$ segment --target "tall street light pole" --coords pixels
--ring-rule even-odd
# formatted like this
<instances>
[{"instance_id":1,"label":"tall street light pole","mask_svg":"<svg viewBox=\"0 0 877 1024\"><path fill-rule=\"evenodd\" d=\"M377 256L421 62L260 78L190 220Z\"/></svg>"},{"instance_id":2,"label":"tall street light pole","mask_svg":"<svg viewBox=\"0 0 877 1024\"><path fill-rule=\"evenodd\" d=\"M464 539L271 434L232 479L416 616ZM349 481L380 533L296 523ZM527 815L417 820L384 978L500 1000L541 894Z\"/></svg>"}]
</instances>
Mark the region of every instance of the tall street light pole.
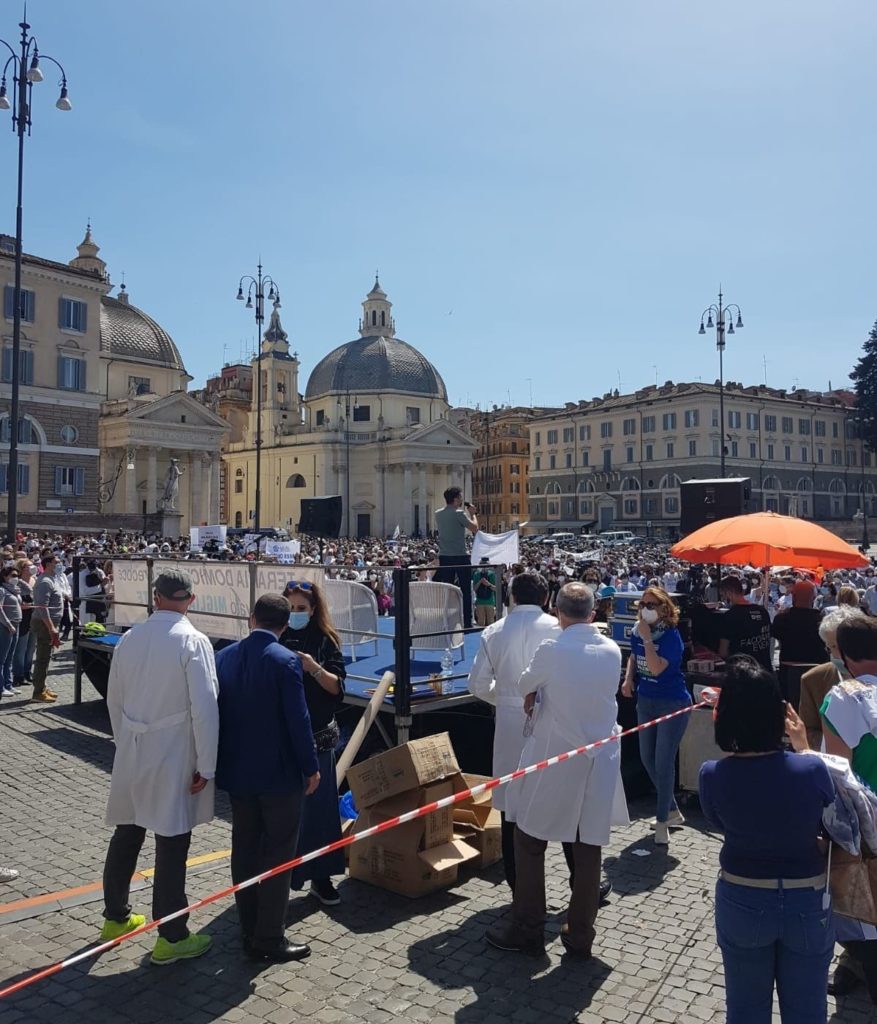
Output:
<instances>
[{"instance_id":1,"label":"tall street light pole","mask_svg":"<svg viewBox=\"0 0 877 1024\"><path fill-rule=\"evenodd\" d=\"M345 477L345 512L346 536L350 538L350 479L351 475L350 456L350 432L351 394L350 388L345 388L345 399L344 407L345 417L345 464L346 468ZM358 403L355 394L353 400L353 409L357 409Z\"/></svg>"},{"instance_id":2,"label":"tall street light pole","mask_svg":"<svg viewBox=\"0 0 877 1024\"><path fill-rule=\"evenodd\" d=\"M240 279L236 300L242 301L246 298L246 309L253 309L257 326L257 371L255 385L257 398L256 449L256 471L253 522L254 533L259 534L261 530L261 468L263 391L262 380L262 328L264 320L265 287L268 286L267 298L274 303L276 308L280 308L280 292L273 279L267 275L263 275L261 261L258 262L256 276L246 275Z\"/></svg>"},{"instance_id":3,"label":"tall street light pole","mask_svg":"<svg viewBox=\"0 0 877 1024\"><path fill-rule=\"evenodd\" d=\"M725 305L723 301L723 295L720 287L717 304L712 304L703 311L698 333L703 336L708 328L716 327L716 345L719 355L719 395L720 443L720 477L725 478L726 442L724 411L724 392L723 359L726 332L733 335L736 330L744 327L740 307L733 303ZM736 311L736 325L734 316Z\"/></svg>"},{"instance_id":4,"label":"tall street light pole","mask_svg":"<svg viewBox=\"0 0 877 1024\"><path fill-rule=\"evenodd\" d=\"M24 138L31 133L31 95L33 85L45 80L40 65L41 60L54 64L61 73L60 93L55 105L61 112L73 109L68 94L66 74L61 64L53 58L40 53L35 37L29 34L30 25L24 21L18 25L21 29L20 50L19 54L2 38L0 42L11 53L4 64L0 84L0 110L12 110L12 127L18 137L17 185L15 260L13 299L13 334L11 382L10 448L7 475L8 503L7 525L8 541L14 544L17 530L18 478L18 436L20 409L20 364L21 342L23 188ZM13 90L11 102L7 92L7 76L11 65Z\"/></svg>"}]
</instances>

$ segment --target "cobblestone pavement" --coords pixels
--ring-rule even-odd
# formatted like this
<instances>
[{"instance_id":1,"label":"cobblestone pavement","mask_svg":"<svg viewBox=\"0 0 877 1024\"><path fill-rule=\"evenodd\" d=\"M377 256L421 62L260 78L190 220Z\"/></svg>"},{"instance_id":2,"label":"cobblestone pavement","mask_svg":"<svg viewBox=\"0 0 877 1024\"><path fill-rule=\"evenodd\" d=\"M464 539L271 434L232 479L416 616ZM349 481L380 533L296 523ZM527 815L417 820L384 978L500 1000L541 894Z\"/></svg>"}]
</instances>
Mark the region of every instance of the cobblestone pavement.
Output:
<instances>
[{"instance_id":1,"label":"cobblestone pavement","mask_svg":"<svg viewBox=\"0 0 877 1024\"><path fill-rule=\"evenodd\" d=\"M567 877L559 848L551 847L547 866L550 915L548 955L539 961L485 947L483 933L509 906L499 865L479 875L467 873L453 890L413 902L353 881L341 882L342 906L326 911L305 894L295 894L290 904L289 933L312 944L312 958L298 965L259 967L241 958L233 901L223 900L200 911L193 924L214 936L214 948L202 959L161 969L146 965L152 935L126 942L98 959L90 959L8 999L0 1009L2 1024L125 1022L235 1022L380 1024L392 1020L428 1021L432 1024L499 1024L503 1022L723 1022L722 964L714 941L712 891L719 842L692 807L687 827L675 833L669 852L656 850L644 819L649 806L635 803L630 811L641 819L614 834L604 862L616 892L600 914L594 960L584 965L563 956L558 936ZM56 660L50 685L62 695L53 707L5 698L0 705L0 748L3 758L0 809L0 862L20 869L20 879L0 889L0 980L7 981L96 944L101 918L99 883L109 830L102 824L112 756L107 717L99 700L72 705L72 656L65 652ZM229 809L220 797L215 822L195 830L191 857L229 849ZM189 896L202 897L228 884L228 859L221 857L189 870ZM871 1021L871 1006L859 996L829 1007L831 1021ZM17 911L2 912L4 903L85 887L85 891ZM148 879L133 893L136 908L149 912ZM147 842L139 867L152 866L152 847Z\"/></svg>"}]
</instances>

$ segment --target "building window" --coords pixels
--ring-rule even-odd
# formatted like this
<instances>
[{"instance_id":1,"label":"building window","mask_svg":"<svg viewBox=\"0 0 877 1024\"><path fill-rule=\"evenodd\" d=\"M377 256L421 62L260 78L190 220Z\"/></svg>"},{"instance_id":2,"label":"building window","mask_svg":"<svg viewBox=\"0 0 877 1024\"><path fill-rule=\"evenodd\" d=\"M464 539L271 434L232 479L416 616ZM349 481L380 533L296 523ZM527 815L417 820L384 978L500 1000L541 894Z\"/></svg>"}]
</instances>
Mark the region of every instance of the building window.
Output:
<instances>
[{"instance_id":1,"label":"building window","mask_svg":"<svg viewBox=\"0 0 877 1024\"><path fill-rule=\"evenodd\" d=\"M767 460L774 460L774 443L767 443Z\"/></svg>"},{"instance_id":2,"label":"building window","mask_svg":"<svg viewBox=\"0 0 877 1024\"><path fill-rule=\"evenodd\" d=\"M29 323L33 323L35 318L35 292L26 289L22 289L20 306L21 314L21 320ZM14 286L6 285L4 295L4 313L7 320L14 320Z\"/></svg>"},{"instance_id":3,"label":"building window","mask_svg":"<svg viewBox=\"0 0 877 1024\"><path fill-rule=\"evenodd\" d=\"M649 462L653 461L653 444L645 444L645 461Z\"/></svg>"},{"instance_id":4,"label":"building window","mask_svg":"<svg viewBox=\"0 0 877 1024\"><path fill-rule=\"evenodd\" d=\"M814 430L815 436L820 437L826 437L826 421L818 419L814 421Z\"/></svg>"},{"instance_id":5,"label":"building window","mask_svg":"<svg viewBox=\"0 0 877 1024\"><path fill-rule=\"evenodd\" d=\"M839 425L837 421L832 422L832 438L838 438L839 434Z\"/></svg>"},{"instance_id":6,"label":"building window","mask_svg":"<svg viewBox=\"0 0 877 1024\"><path fill-rule=\"evenodd\" d=\"M591 499L581 499L579 506L579 515L586 516L591 514Z\"/></svg>"},{"instance_id":7,"label":"building window","mask_svg":"<svg viewBox=\"0 0 877 1024\"><path fill-rule=\"evenodd\" d=\"M370 421L370 405L354 405L353 410L353 422L366 422Z\"/></svg>"},{"instance_id":8,"label":"building window","mask_svg":"<svg viewBox=\"0 0 877 1024\"><path fill-rule=\"evenodd\" d=\"M511 441L510 444L510 452L516 454L517 452L517 445L516 441Z\"/></svg>"},{"instance_id":9,"label":"building window","mask_svg":"<svg viewBox=\"0 0 877 1024\"><path fill-rule=\"evenodd\" d=\"M803 446L801 448L801 461L805 463L809 461L809 451L807 447Z\"/></svg>"},{"instance_id":10,"label":"building window","mask_svg":"<svg viewBox=\"0 0 877 1024\"><path fill-rule=\"evenodd\" d=\"M757 459L757 444L754 442L749 442L749 455L750 459Z\"/></svg>"},{"instance_id":11,"label":"building window","mask_svg":"<svg viewBox=\"0 0 877 1024\"><path fill-rule=\"evenodd\" d=\"M60 433L61 440L66 444L74 444L78 438L78 431L73 425L66 425L61 428Z\"/></svg>"},{"instance_id":12,"label":"building window","mask_svg":"<svg viewBox=\"0 0 877 1024\"><path fill-rule=\"evenodd\" d=\"M686 410L684 414L684 422L686 428L697 428L699 425L699 410Z\"/></svg>"},{"instance_id":13,"label":"building window","mask_svg":"<svg viewBox=\"0 0 877 1024\"><path fill-rule=\"evenodd\" d=\"M636 420L633 418L628 418L623 420L623 432L624 436L631 436L636 434Z\"/></svg>"},{"instance_id":14,"label":"building window","mask_svg":"<svg viewBox=\"0 0 877 1024\"><path fill-rule=\"evenodd\" d=\"M573 463L572 462L572 454L568 452L565 456L565 465L567 468L571 468Z\"/></svg>"},{"instance_id":15,"label":"building window","mask_svg":"<svg viewBox=\"0 0 877 1024\"><path fill-rule=\"evenodd\" d=\"M591 429L590 425L580 425L579 430L579 441L591 441Z\"/></svg>"},{"instance_id":16,"label":"building window","mask_svg":"<svg viewBox=\"0 0 877 1024\"><path fill-rule=\"evenodd\" d=\"M85 477L85 470L81 467L56 467L54 471L54 493L59 496L80 496L84 493Z\"/></svg>"},{"instance_id":17,"label":"building window","mask_svg":"<svg viewBox=\"0 0 877 1024\"><path fill-rule=\"evenodd\" d=\"M241 479L235 479L234 484L234 490L236 494L243 494L243 485L244 481Z\"/></svg>"},{"instance_id":18,"label":"building window","mask_svg":"<svg viewBox=\"0 0 877 1024\"><path fill-rule=\"evenodd\" d=\"M811 432L811 425L809 419L798 418L798 430L801 435L809 436Z\"/></svg>"},{"instance_id":19,"label":"building window","mask_svg":"<svg viewBox=\"0 0 877 1024\"><path fill-rule=\"evenodd\" d=\"M626 461L631 464L634 460L634 449L631 445L625 448L626 454Z\"/></svg>"},{"instance_id":20,"label":"building window","mask_svg":"<svg viewBox=\"0 0 877 1024\"><path fill-rule=\"evenodd\" d=\"M151 379L149 378L134 376L128 376L128 394L134 396L146 395L151 393Z\"/></svg>"},{"instance_id":21,"label":"building window","mask_svg":"<svg viewBox=\"0 0 877 1024\"><path fill-rule=\"evenodd\" d=\"M695 457L697 454L697 440L690 440L688 446L688 453L689 457Z\"/></svg>"},{"instance_id":22,"label":"building window","mask_svg":"<svg viewBox=\"0 0 877 1024\"><path fill-rule=\"evenodd\" d=\"M637 515L638 513L639 502L637 497L626 497L623 503L624 515Z\"/></svg>"},{"instance_id":23,"label":"building window","mask_svg":"<svg viewBox=\"0 0 877 1024\"><path fill-rule=\"evenodd\" d=\"M555 501L547 501L547 514L550 516L558 516L558 503Z\"/></svg>"},{"instance_id":24,"label":"building window","mask_svg":"<svg viewBox=\"0 0 877 1024\"><path fill-rule=\"evenodd\" d=\"M84 333L87 329L87 306L85 302L61 297L59 301L59 315L58 324L59 328Z\"/></svg>"},{"instance_id":25,"label":"building window","mask_svg":"<svg viewBox=\"0 0 877 1024\"><path fill-rule=\"evenodd\" d=\"M666 445L666 458L670 459L674 458L675 450L675 446L673 442L668 442Z\"/></svg>"},{"instance_id":26,"label":"building window","mask_svg":"<svg viewBox=\"0 0 877 1024\"><path fill-rule=\"evenodd\" d=\"M549 469L556 469L556 456L552 454L549 457Z\"/></svg>"},{"instance_id":27,"label":"building window","mask_svg":"<svg viewBox=\"0 0 877 1024\"><path fill-rule=\"evenodd\" d=\"M292 475L287 479L286 486L288 488L304 488L306 485L306 481L303 475L297 473Z\"/></svg>"},{"instance_id":28,"label":"building window","mask_svg":"<svg viewBox=\"0 0 877 1024\"><path fill-rule=\"evenodd\" d=\"M782 432L786 434L791 434L793 431L794 423L792 417L782 417Z\"/></svg>"},{"instance_id":29,"label":"building window","mask_svg":"<svg viewBox=\"0 0 877 1024\"><path fill-rule=\"evenodd\" d=\"M667 496L664 500L664 508L666 514L677 514L679 511L679 498L675 496Z\"/></svg>"},{"instance_id":30,"label":"building window","mask_svg":"<svg viewBox=\"0 0 877 1024\"><path fill-rule=\"evenodd\" d=\"M537 431L536 433L535 431L535 446L539 446L541 443L541 432Z\"/></svg>"},{"instance_id":31,"label":"building window","mask_svg":"<svg viewBox=\"0 0 877 1024\"><path fill-rule=\"evenodd\" d=\"M535 459L534 469L537 471L541 469L541 457L536 454Z\"/></svg>"},{"instance_id":32,"label":"building window","mask_svg":"<svg viewBox=\"0 0 877 1024\"><path fill-rule=\"evenodd\" d=\"M824 448L817 448L817 464L824 464Z\"/></svg>"},{"instance_id":33,"label":"building window","mask_svg":"<svg viewBox=\"0 0 877 1024\"><path fill-rule=\"evenodd\" d=\"M589 451L582 451L582 467L589 467Z\"/></svg>"},{"instance_id":34,"label":"building window","mask_svg":"<svg viewBox=\"0 0 877 1024\"><path fill-rule=\"evenodd\" d=\"M784 458L786 462L791 461L791 445L784 445Z\"/></svg>"},{"instance_id":35,"label":"building window","mask_svg":"<svg viewBox=\"0 0 877 1024\"><path fill-rule=\"evenodd\" d=\"M742 419L740 411L728 411L728 427L734 429L739 429L741 426Z\"/></svg>"},{"instance_id":36,"label":"building window","mask_svg":"<svg viewBox=\"0 0 877 1024\"><path fill-rule=\"evenodd\" d=\"M612 454L611 449L607 449L603 451L603 470L607 472L611 471L612 465Z\"/></svg>"},{"instance_id":37,"label":"building window","mask_svg":"<svg viewBox=\"0 0 877 1024\"><path fill-rule=\"evenodd\" d=\"M644 416L642 420L642 430L644 434L654 433L656 429L656 418L653 414L648 416Z\"/></svg>"},{"instance_id":38,"label":"building window","mask_svg":"<svg viewBox=\"0 0 877 1024\"><path fill-rule=\"evenodd\" d=\"M86 363L84 359L61 355L58 359L58 389L84 391L86 386Z\"/></svg>"},{"instance_id":39,"label":"building window","mask_svg":"<svg viewBox=\"0 0 877 1024\"><path fill-rule=\"evenodd\" d=\"M676 412L664 413L662 419L663 430L676 430L677 420Z\"/></svg>"},{"instance_id":40,"label":"building window","mask_svg":"<svg viewBox=\"0 0 877 1024\"><path fill-rule=\"evenodd\" d=\"M711 426L715 428L720 426L719 413L719 409L715 408L711 410Z\"/></svg>"},{"instance_id":41,"label":"building window","mask_svg":"<svg viewBox=\"0 0 877 1024\"><path fill-rule=\"evenodd\" d=\"M571 427L563 429L563 443L573 443L574 439L574 429Z\"/></svg>"},{"instance_id":42,"label":"building window","mask_svg":"<svg viewBox=\"0 0 877 1024\"><path fill-rule=\"evenodd\" d=\"M750 412L746 414L746 426L748 430L758 430L759 426L759 414Z\"/></svg>"},{"instance_id":43,"label":"building window","mask_svg":"<svg viewBox=\"0 0 877 1024\"><path fill-rule=\"evenodd\" d=\"M601 438L612 438L612 422L608 421L603 421L600 426L601 432Z\"/></svg>"},{"instance_id":44,"label":"building window","mask_svg":"<svg viewBox=\"0 0 877 1024\"><path fill-rule=\"evenodd\" d=\"M29 492L29 473L30 467L25 463L19 463L17 471L18 481L17 494L26 496ZM8 464L0 464L0 493L8 493Z\"/></svg>"},{"instance_id":45,"label":"building window","mask_svg":"<svg viewBox=\"0 0 877 1024\"><path fill-rule=\"evenodd\" d=\"M24 384L33 384L34 351L21 349L20 353L19 366L19 383ZM12 361L13 349L9 347L2 350L2 382L12 382Z\"/></svg>"},{"instance_id":46,"label":"building window","mask_svg":"<svg viewBox=\"0 0 877 1024\"><path fill-rule=\"evenodd\" d=\"M730 447L730 455L735 458L738 457L738 441L732 441Z\"/></svg>"},{"instance_id":47,"label":"building window","mask_svg":"<svg viewBox=\"0 0 877 1024\"><path fill-rule=\"evenodd\" d=\"M547 431L547 444L551 445L554 444L556 445L558 441L558 431L554 429Z\"/></svg>"},{"instance_id":48,"label":"building window","mask_svg":"<svg viewBox=\"0 0 877 1024\"><path fill-rule=\"evenodd\" d=\"M771 433L776 432L777 426L777 417L774 415L765 415L764 420L765 430Z\"/></svg>"},{"instance_id":49,"label":"building window","mask_svg":"<svg viewBox=\"0 0 877 1024\"><path fill-rule=\"evenodd\" d=\"M19 417L18 428L18 442L21 444L33 444L37 443L36 433L30 420L25 417ZM0 422L0 442L7 443L11 442L11 419L7 414Z\"/></svg>"},{"instance_id":50,"label":"building window","mask_svg":"<svg viewBox=\"0 0 877 1024\"><path fill-rule=\"evenodd\" d=\"M643 509L644 514L648 515L657 513L657 499L653 497L644 498Z\"/></svg>"},{"instance_id":51,"label":"building window","mask_svg":"<svg viewBox=\"0 0 877 1024\"><path fill-rule=\"evenodd\" d=\"M315 423L318 427L325 424L325 411L322 409L316 411L315 418Z\"/></svg>"},{"instance_id":52,"label":"building window","mask_svg":"<svg viewBox=\"0 0 877 1024\"><path fill-rule=\"evenodd\" d=\"M857 457L855 449L847 449L847 466L857 466Z\"/></svg>"},{"instance_id":53,"label":"building window","mask_svg":"<svg viewBox=\"0 0 877 1024\"><path fill-rule=\"evenodd\" d=\"M720 453L720 441L717 439L712 439L711 445L712 457L719 457Z\"/></svg>"},{"instance_id":54,"label":"building window","mask_svg":"<svg viewBox=\"0 0 877 1024\"><path fill-rule=\"evenodd\" d=\"M510 464L509 471L510 475L520 475L520 464Z\"/></svg>"}]
</instances>

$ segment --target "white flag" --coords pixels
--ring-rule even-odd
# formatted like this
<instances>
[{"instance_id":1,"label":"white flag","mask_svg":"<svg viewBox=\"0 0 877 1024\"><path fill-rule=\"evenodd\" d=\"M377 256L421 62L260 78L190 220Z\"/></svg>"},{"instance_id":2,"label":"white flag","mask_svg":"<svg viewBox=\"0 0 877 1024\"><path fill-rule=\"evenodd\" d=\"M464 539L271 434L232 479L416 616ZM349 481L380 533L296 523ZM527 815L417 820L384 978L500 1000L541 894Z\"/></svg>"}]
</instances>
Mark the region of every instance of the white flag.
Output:
<instances>
[{"instance_id":1,"label":"white flag","mask_svg":"<svg viewBox=\"0 0 877 1024\"><path fill-rule=\"evenodd\" d=\"M490 534L480 530L475 535L473 542L471 554L471 564L476 565L486 556L491 564L508 566L519 562L519 531L515 529L498 535Z\"/></svg>"},{"instance_id":2,"label":"white flag","mask_svg":"<svg viewBox=\"0 0 877 1024\"><path fill-rule=\"evenodd\" d=\"M397 524L393 532L392 536L394 540L398 540L401 534L400 526Z\"/></svg>"}]
</instances>

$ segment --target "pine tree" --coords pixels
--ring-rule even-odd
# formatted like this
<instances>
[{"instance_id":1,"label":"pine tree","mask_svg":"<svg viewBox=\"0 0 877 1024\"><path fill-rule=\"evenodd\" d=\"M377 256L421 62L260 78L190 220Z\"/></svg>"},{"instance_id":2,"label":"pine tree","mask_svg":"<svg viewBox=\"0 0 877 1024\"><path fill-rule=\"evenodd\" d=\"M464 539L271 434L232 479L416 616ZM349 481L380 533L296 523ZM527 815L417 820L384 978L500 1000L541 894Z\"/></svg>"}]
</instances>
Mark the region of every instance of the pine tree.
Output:
<instances>
[{"instance_id":1,"label":"pine tree","mask_svg":"<svg viewBox=\"0 0 877 1024\"><path fill-rule=\"evenodd\" d=\"M863 347L863 352L850 376L855 385L858 427L863 440L871 451L877 451L877 322L875 322Z\"/></svg>"}]
</instances>

